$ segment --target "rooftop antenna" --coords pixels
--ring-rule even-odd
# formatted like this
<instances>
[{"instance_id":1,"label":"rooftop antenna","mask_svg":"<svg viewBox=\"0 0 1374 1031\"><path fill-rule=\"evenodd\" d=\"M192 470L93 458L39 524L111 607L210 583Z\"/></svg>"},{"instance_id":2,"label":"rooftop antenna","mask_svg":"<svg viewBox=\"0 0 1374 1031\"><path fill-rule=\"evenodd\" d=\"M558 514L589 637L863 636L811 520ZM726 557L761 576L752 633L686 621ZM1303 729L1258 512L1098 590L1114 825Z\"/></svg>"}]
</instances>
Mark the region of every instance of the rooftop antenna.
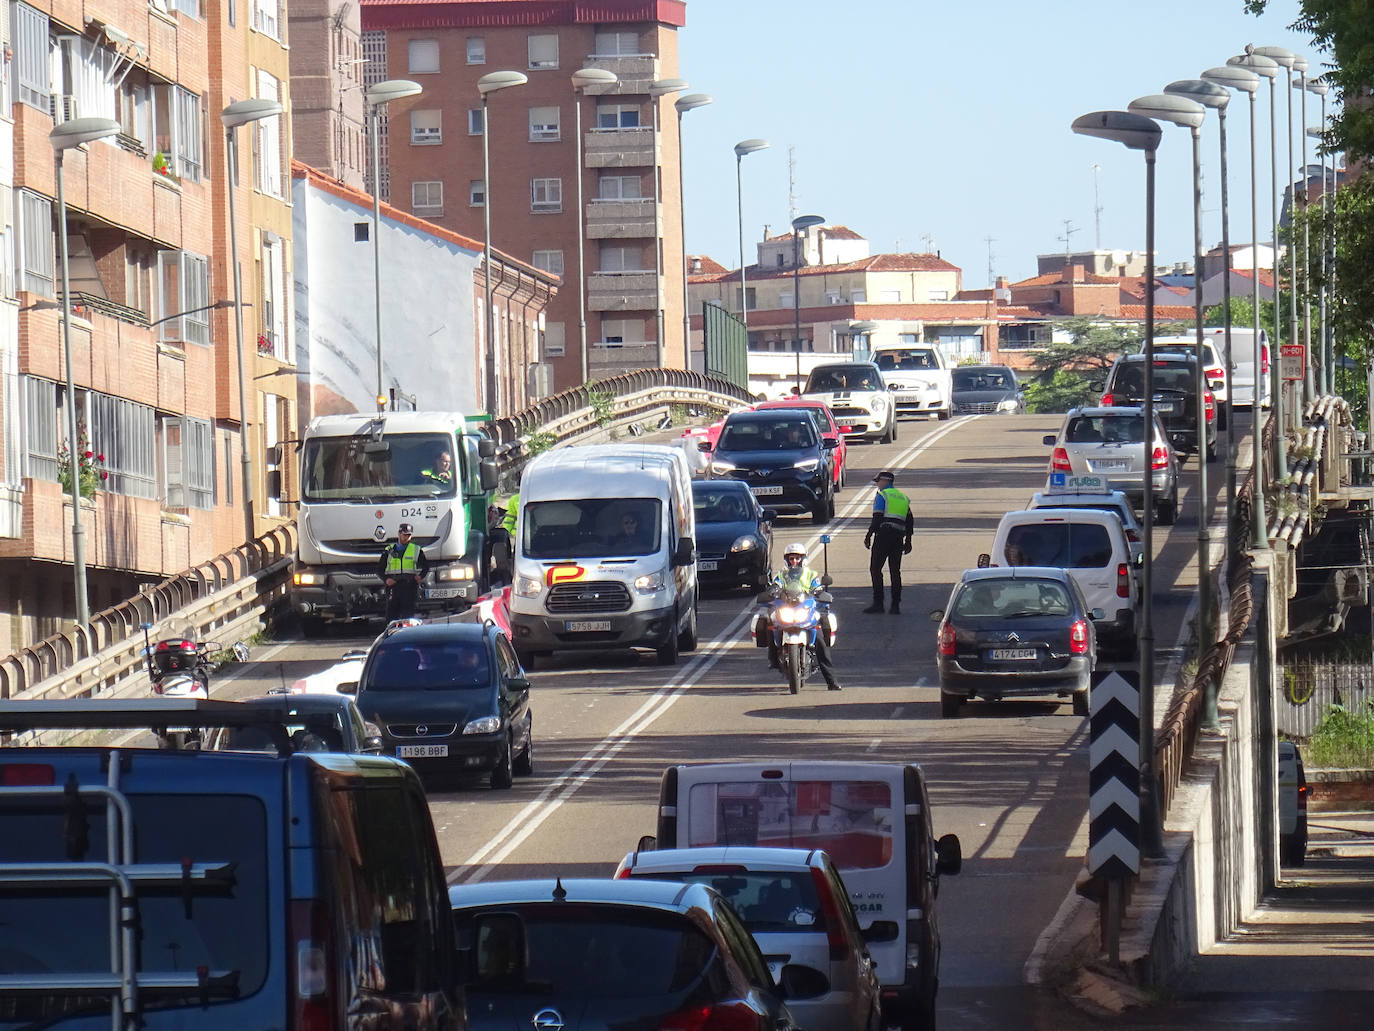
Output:
<instances>
[{"instance_id":1,"label":"rooftop antenna","mask_svg":"<svg viewBox=\"0 0 1374 1031\"><path fill-rule=\"evenodd\" d=\"M923 233L920 238L923 242L926 248L925 253L934 253L934 246L933 248L934 239L933 235L929 233Z\"/></svg>"},{"instance_id":2,"label":"rooftop antenna","mask_svg":"<svg viewBox=\"0 0 1374 1031\"><path fill-rule=\"evenodd\" d=\"M1094 194L1095 200L1094 205L1095 227L1095 249L1100 250L1102 246L1101 241L1101 215L1103 210L1100 202L1099 181L1099 175L1101 168L1099 163L1095 162L1091 165L1094 176Z\"/></svg>"},{"instance_id":3,"label":"rooftop antenna","mask_svg":"<svg viewBox=\"0 0 1374 1031\"><path fill-rule=\"evenodd\" d=\"M984 238L987 246L987 273L989 286L992 287L996 285L994 269L994 251L992 245L995 241L995 238L988 236Z\"/></svg>"},{"instance_id":4,"label":"rooftop antenna","mask_svg":"<svg viewBox=\"0 0 1374 1031\"><path fill-rule=\"evenodd\" d=\"M788 148L789 206L789 221L794 219L800 214L796 189L796 168L795 145L789 144Z\"/></svg>"},{"instance_id":5,"label":"rooftop antenna","mask_svg":"<svg viewBox=\"0 0 1374 1031\"><path fill-rule=\"evenodd\" d=\"M1072 225L1072 221L1069 219L1064 219L1063 223L1065 227L1064 233L1056 238L1065 243L1065 255L1066 263L1071 256L1070 239L1073 233L1080 231Z\"/></svg>"}]
</instances>

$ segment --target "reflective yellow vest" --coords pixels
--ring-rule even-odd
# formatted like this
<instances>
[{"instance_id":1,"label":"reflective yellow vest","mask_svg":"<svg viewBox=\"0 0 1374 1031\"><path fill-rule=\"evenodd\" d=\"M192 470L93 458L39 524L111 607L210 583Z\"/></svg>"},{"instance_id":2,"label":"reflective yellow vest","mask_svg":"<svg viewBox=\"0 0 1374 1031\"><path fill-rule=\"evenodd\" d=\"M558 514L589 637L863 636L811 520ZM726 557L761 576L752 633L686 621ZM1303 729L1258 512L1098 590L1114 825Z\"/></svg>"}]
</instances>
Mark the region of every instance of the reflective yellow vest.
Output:
<instances>
[{"instance_id":1,"label":"reflective yellow vest","mask_svg":"<svg viewBox=\"0 0 1374 1031\"><path fill-rule=\"evenodd\" d=\"M413 541L407 544L403 552L398 556L393 545L387 549L386 570L387 574L401 572L415 572L417 568L418 557L420 553L420 549Z\"/></svg>"},{"instance_id":2,"label":"reflective yellow vest","mask_svg":"<svg viewBox=\"0 0 1374 1031\"><path fill-rule=\"evenodd\" d=\"M506 507L506 515L503 521L503 527L511 537L515 536L519 503L519 494L515 493L508 501Z\"/></svg>"},{"instance_id":3,"label":"reflective yellow vest","mask_svg":"<svg viewBox=\"0 0 1374 1031\"><path fill-rule=\"evenodd\" d=\"M877 492L884 498L884 520L894 520L904 528L906 517L909 511L909 500L902 492L890 486Z\"/></svg>"}]
</instances>

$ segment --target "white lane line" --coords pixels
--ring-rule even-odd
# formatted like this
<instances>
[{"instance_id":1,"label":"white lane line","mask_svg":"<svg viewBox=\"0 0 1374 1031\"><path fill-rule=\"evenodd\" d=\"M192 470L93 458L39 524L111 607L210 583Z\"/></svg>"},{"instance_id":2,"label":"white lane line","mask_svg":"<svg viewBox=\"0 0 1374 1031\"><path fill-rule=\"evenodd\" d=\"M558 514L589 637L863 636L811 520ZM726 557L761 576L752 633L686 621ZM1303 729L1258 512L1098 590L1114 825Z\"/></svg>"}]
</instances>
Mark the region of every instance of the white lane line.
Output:
<instances>
[{"instance_id":1,"label":"white lane line","mask_svg":"<svg viewBox=\"0 0 1374 1031\"><path fill-rule=\"evenodd\" d=\"M866 753L873 753L877 751L881 744L881 739L875 739L870 742L866 749Z\"/></svg>"},{"instance_id":2,"label":"white lane line","mask_svg":"<svg viewBox=\"0 0 1374 1031\"><path fill-rule=\"evenodd\" d=\"M898 705L900 706L895 707L890 718L897 719L901 717L905 710L904 706Z\"/></svg>"},{"instance_id":3,"label":"white lane line","mask_svg":"<svg viewBox=\"0 0 1374 1031\"><path fill-rule=\"evenodd\" d=\"M753 604L746 604L715 640L704 645L687 664L677 670L669 683L649 697L638 709L528 803L490 840L449 875L448 883L474 883L483 879L615 755L666 712L699 675L710 669L725 652L739 643L731 639L752 614ZM916 442L899 455L896 465L907 463L957 427L982 417L972 416L951 423ZM845 515L871 504L871 499L858 492L845 506ZM819 530L810 540L808 547L817 543L820 534Z\"/></svg>"}]
</instances>

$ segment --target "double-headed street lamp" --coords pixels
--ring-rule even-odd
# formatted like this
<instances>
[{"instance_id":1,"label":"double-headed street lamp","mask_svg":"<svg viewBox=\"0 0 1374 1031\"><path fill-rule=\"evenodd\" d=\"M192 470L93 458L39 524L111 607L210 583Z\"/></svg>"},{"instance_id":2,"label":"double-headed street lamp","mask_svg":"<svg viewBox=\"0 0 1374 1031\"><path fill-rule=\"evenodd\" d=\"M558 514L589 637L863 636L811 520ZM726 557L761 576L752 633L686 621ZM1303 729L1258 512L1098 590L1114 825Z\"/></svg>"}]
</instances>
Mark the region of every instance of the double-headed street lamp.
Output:
<instances>
[{"instance_id":1,"label":"double-headed street lamp","mask_svg":"<svg viewBox=\"0 0 1374 1031\"><path fill-rule=\"evenodd\" d=\"M1310 404L1315 395L1315 385L1314 357L1311 345L1310 265L1310 232L1308 220L1303 217L1302 253L1303 301L1304 305L1303 328L1305 363L1303 386L1303 405ZM1307 162L1307 116L1306 109L1308 86L1306 75L1307 61L1300 56L1295 66L1299 71L1299 81L1292 87L1300 91L1301 108L1300 120L1301 152L1300 177L1302 185L1302 211L1306 213L1308 198L1308 185L1310 181ZM1298 215L1298 193L1295 180L1292 196L1290 224ZM1297 279L1295 274L1294 291L1297 286Z\"/></svg>"},{"instance_id":2,"label":"double-headed street lamp","mask_svg":"<svg viewBox=\"0 0 1374 1031\"><path fill-rule=\"evenodd\" d=\"M793 295L794 317L794 345L796 361L795 373L796 377L796 388L799 394L802 388L801 365L800 305L799 284L799 272L801 260L801 253L799 243L802 232L825 221L823 217L818 215L801 215L792 220L791 225L793 232L793 268L794 288Z\"/></svg>"},{"instance_id":3,"label":"double-headed street lamp","mask_svg":"<svg viewBox=\"0 0 1374 1031\"><path fill-rule=\"evenodd\" d=\"M499 414L499 402L497 396L497 368L495 352L495 326L491 272L491 218L492 196L490 180L488 96L493 92L527 83L527 76L517 71L502 70L488 73L478 78L477 85L482 103L484 249L485 380L486 410L493 418Z\"/></svg>"},{"instance_id":4,"label":"double-headed street lamp","mask_svg":"<svg viewBox=\"0 0 1374 1031\"><path fill-rule=\"evenodd\" d=\"M714 98L704 93L692 93L678 98L675 104L678 120L679 207L680 217L680 241L683 254L682 277L683 339L684 368L690 368L690 315L687 286L688 280L685 250L685 189L683 168L682 117L688 111L711 104Z\"/></svg>"},{"instance_id":5,"label":"double-headed street lamp","mask_svg":"<svg viewBox=\"0 0 1374 1031\"><path fill-rule=\"evenodd\" d=\"M609 87L619 83L619 78L614 72L599 68L582 68L572 74L571 83L573 88L575 113L576 197L578 228L578 287L581 382L587 382L589 375L589 362L587 338L586 309L585 235L585 203L583 195L583 163L581 118L582 96L589 87Z\"/></svg>"},{"instance_id":6,"label":"double-headed street lamp","mask_svg":"<svg viewBox=\"0 0 1374 1031\"><path fill-rule=\"evenodd\" d=\"M255 533L249 436L250 417L246 384L247 376L244 352L242 282L237 240L236 195L239 171L238 166L237 129L243 125L278 116L283 113L283 106L275 99L251 98L232 103L222 110L221 118L226 134L227 188L229 207L229 232L237 365L240 409L241 485L245 541L254 541ZM378 340L379 394L380 390L380 330Z\"/></svg>"},{"instance_id":7,"label":"double-headed street lamp","mask_svg":"<svg viewBox=\"0 0 1374 1031\"><path fill-rule=\"evenodd\" d=\"M78 634L86 634L89 622L89 613L81 515L80 452L76 411L76 398L71 346L71 312L67 218L63 176L64 154L66 150L113 136L121 130L119 124L111 118L86 117L68 120L57 125L49 132L50 143L54 150L56 190L58 203L58 234L61 258L63 332L63 351L66 379L66 404L68 417L70 490L72 509L72 549L75 601Z\"/></svg>"},{"instance_id":8,"label":"double-headed street lamp","mask_svg":"<svg viewBox=\"0 0 1374 1031\"><path fill-rule=\"evenodd\" d=\"M746 155L770 148L769 141L757 138L742 140L733 147L737 160L737 190L741 295L741 312L742 320L747 332L749 307L748 305L744 250L742 194L742 158Z\"/></svg>"},{"instance_id":9,"label":"double-headed street lamp","mask_svg":"<svg viewBox=\"0 0 1374 1031\"><path fill-rule=\"evenodd\" d=\"M1328 251L1330 240L1331 189L1328 182L1325 147L1318 147L1321 160L1322 178L1321 209L1323 213L1320 264L1321 285L1319 303L1319 317L1321 325L1321 337L1319 343L1322 355L1321 368L1321 387L1323 393L1334 393L1334 377L1331 365L1332 357L1328 327ZM1306 135L1321 140L1326 126L1326 97L1329 87L1323 76L1308 80L1307 89L1321 97L1321 123L1314 129L1308 126L1305 130ZM1306 161L1304 157L1305 172L1306 176Z\"/></svg>"},{"instance_id":10,"label":"double-headed street lamp","mask_svg":"<svg viewBox=\"0 0 1374 1031\"><path fill-rule=\"evenodd\" d=\"M1142 608L1139 626L1140 730L1139 770L1141 787L1142 851L1147 856L1163 855L1162 822L1154 766L1154 639L1152 617L1153 478L1152 465L1153 388L1154 318L1154 167L1162 130L1155 122L1141 114L1119 111L1100 111L1081 116L1072 123L1073 133L1110 140L1144 152L1146 169L1146 255L1144 397L1143 411L1145 427L1143 483L1144 497L1142 535Z\"/></svg>"},{"instance_id":11,"label":"double-headed street lamp","mask_svg":"<svg viewBox=\"0 0 1374 1031\"><path fill-rule=\"evenodd\" d=\"M654 172L655 275L656 291L655 327L656 339L656 366L662 367L666 366L664 293L663 280L663 249L658 228L662 199L661 165L658 158L660 125L659 112L661 98L687 89L690 83L678 77L652 81L648 91L652 98L652 157ZM679 149L682 144L679 136Z\"/></svg>"}]
</instances>

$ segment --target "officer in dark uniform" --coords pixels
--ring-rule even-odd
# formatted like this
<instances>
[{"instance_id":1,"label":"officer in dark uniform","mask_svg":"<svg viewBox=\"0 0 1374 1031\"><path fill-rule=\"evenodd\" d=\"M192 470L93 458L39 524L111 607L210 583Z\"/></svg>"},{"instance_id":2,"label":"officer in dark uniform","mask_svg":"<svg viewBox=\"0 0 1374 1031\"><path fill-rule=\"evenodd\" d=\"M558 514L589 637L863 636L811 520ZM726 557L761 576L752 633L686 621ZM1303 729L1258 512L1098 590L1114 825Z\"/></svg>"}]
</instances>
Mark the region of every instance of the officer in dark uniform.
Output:
<instances>
[{"instance_id":1,"label":"officer in dark uniform","mask_svg":"<svg viewBox=\"0 0 1374 1031\"><path fill-rule=\"evenodd\" d=\"M902 589L900 567L902 555L911 553L914 524L909 499L893 486L895 478L893 471L883 470L873 480L878 488L875 498L871 522L864 540L865 548L871 550L870 570L874 602L862 612L869 613L882 613L884 609L882 566L887 565L890 583L891 604L887 611L899 615Z\"/></svg>"},{"instance_id":2,"label":"officer in dark uniform","mask_svg":"<svg viewBox=\"0 0 1374 1031\"><path fill-rule=\"evenodd\" d=\"M398 525L397 541L385 549L379 559L377 573L383 580L387 590L386 621L411 617L416 611L419 588L427 569L428 563L423 551L412 540L412 525L404 522Z\"/></svg>"}]
</instances>

